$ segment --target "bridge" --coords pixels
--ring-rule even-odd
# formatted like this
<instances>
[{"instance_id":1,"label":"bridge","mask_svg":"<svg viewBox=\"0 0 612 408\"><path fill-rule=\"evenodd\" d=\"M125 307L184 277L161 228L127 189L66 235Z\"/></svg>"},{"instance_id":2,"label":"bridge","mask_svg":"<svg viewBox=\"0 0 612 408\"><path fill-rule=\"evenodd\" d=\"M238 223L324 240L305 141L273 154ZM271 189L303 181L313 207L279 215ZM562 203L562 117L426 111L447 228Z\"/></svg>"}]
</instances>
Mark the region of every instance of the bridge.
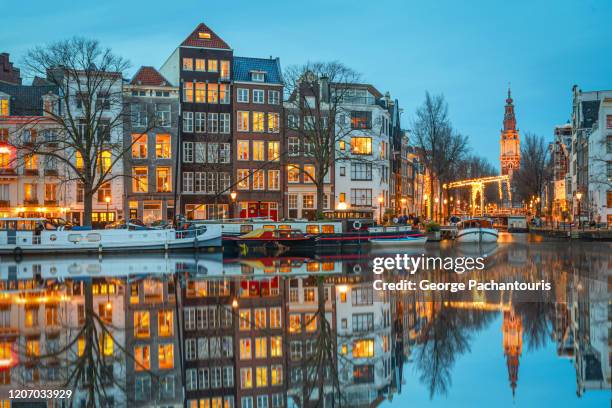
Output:
<instances>
[{"instance_id":1,"label":"bridge","mask_svg":"<svg viewBox=\"0 0 612 408\"><path fill-rule=\"evenodd\" d=\"M508 175L501 175L499 176L493 176L471 179L457 181L445 184L442 187L447 190L465 187L471 188L471 206L470 215L474 217L476 210L478 196L479 200L480 216L484 216L485 212L484 199L484 188L486 184L497 183L499 187L499 196L501 201L503 198L503 191L502 186L505 184L507 188L508 201L512 202L510 184L510 180ZM511 208L507 210L511 213Z\"/></svg>"}]
</instances>

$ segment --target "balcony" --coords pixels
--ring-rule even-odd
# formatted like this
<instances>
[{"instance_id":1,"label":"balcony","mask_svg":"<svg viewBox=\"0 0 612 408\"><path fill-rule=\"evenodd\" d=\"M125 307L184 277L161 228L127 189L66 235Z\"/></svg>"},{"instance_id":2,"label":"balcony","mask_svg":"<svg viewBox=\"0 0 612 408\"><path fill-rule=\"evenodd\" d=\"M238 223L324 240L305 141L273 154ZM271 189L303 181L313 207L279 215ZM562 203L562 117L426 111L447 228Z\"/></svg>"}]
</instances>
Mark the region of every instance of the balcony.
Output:
<instances>
[{"instance_id":1,"label":"balcony","mask_svg":"<svg viewBox=\"0 0 612 408\"><path fill-rule=\"evenodd\" d=\"M38 199L25 199L24 201L24 205L38 205L39 202Z\"/></svg>"}]
</instances>

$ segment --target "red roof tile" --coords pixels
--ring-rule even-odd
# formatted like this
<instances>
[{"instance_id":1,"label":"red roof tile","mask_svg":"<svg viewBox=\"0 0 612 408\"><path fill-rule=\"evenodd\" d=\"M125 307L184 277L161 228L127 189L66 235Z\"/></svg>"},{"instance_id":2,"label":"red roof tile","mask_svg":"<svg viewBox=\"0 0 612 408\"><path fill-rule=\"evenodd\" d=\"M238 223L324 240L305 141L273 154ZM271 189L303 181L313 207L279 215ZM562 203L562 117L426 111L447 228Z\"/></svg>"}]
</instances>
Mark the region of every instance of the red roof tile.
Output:
<instances>
[{"instance_id":1,"label":"red roof tile","mask_svg":"<svg viewBox=\"0 0 612 408\"><path fill-rule=\"evenodd\" d=\"M185 39L181 45L184 46L201 47L206 48L225 49L229 50L231 49L228 44L209 28L204 23L200 23L192 33Z\"/></svg>"},{"instance_id":2,"label":"red roof tile","mask_svg":"<svg viewBox=\"0 0 612 408\"><path fill-rule=\"evenodd\" d=\"M154 68L150 66L142 66L134 76L129 84L136 85L161 86L170 86L171 84Z\"/></svg>"}]
</instances>

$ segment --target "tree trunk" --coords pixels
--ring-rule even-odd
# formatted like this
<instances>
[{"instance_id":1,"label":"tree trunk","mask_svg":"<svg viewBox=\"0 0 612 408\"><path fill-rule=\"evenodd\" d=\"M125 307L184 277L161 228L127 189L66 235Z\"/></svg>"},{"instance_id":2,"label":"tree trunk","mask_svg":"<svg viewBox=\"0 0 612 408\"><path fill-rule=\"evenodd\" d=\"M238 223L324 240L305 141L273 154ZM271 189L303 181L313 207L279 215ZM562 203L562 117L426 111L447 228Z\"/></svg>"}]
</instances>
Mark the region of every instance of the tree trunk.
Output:
<instances>
[{"instance_id":1,"label":"tree trunk","mask_svg":"<svg viewBox=\"0 0 612 408\"><path fill-rule=\"evenodd\" d=\"M431 220L433 219L432 215L435 210L433 207L434 199L434 184L433 175L430 175L430 190L428 207L428 211L427 218Z\"/></svg>"},{"instance_id":2,"label":"tree trunk","mask_svg":"<svg viewBox=\"0 0 612 408\"><path fill-rule=\"evenodd\" d=\"M84 187L84 202L83 204L84 206L82 226L88 226L88 227L92 226L92 219L93 197L94 194L90 187Z\"/></svg>"},{"instance_id":3,"label":"tree trunk","mask_svg":"<svg viewBox=\"0 0 612 408\"><path fill-rule=\"evenodd\" d=\"M322 219L323 217L324 203L324 184L322 180L316 185L317 190L316 193L316 200L317 204L316 208L316 219Z\"/></svg>"}]
</instances>

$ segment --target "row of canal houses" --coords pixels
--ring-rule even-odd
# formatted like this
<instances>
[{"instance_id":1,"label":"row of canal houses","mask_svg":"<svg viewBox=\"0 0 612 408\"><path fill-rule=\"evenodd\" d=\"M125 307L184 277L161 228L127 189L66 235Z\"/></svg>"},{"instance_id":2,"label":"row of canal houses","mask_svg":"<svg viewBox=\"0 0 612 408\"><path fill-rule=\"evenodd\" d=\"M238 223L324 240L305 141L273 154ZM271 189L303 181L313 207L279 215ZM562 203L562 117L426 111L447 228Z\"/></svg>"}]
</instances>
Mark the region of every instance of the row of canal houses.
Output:
<instances>
[{"instance_id":1,"label":"row of canal houses","mask_svg":"<svg viewBox=\"0 0 612 408\"><path fill-rule=\"evenodd\" d=\"M112 169L114 174L126 176L114 178L97 191L94 201L93 222L105 223L121 218L137 218L149 223L159 220L172 220L177 213L195 219L237 218L241 217L314 218L317 206L316 187L304 173L313 174L315 167L307 146L296 130L310 123L287 97L279 58L256 58L235 56L231 46L204 24L199 24L171 54L159 69L149 66L140 67L131 79L113 78L122 89L123 102L132 113L121 129L113 130L113 136L132 149ZM338 143L337 152L349 160L336 160L325 179L324 209L357 210L377 219L389 208L395 213L413 213L418 211L417 185L423 176L415 149L409 146L407 134L401 128L399 103L370 84L356 82L346 94L343 118L353 131L350 136ZM35 216L62 217L81 224L83 213L83 193L77 182L62 182L62 168L53 161L35 157L19 160L19 152L11 148L10 135L19 132L19 124L33 116L45 116L45 107L59 92L42 78L35 78L31 85L22 85L19 70L9 60L8 54L0 54L0 216ZM325 78L317 78L321 83L321 96L325 97L327 84ZM37 122L37 133L44 134L44 118ZM79 106L67 106L77 115ZM150 126L151 117L155 119L155 126Z\"/></svg>"}]
</instances>

